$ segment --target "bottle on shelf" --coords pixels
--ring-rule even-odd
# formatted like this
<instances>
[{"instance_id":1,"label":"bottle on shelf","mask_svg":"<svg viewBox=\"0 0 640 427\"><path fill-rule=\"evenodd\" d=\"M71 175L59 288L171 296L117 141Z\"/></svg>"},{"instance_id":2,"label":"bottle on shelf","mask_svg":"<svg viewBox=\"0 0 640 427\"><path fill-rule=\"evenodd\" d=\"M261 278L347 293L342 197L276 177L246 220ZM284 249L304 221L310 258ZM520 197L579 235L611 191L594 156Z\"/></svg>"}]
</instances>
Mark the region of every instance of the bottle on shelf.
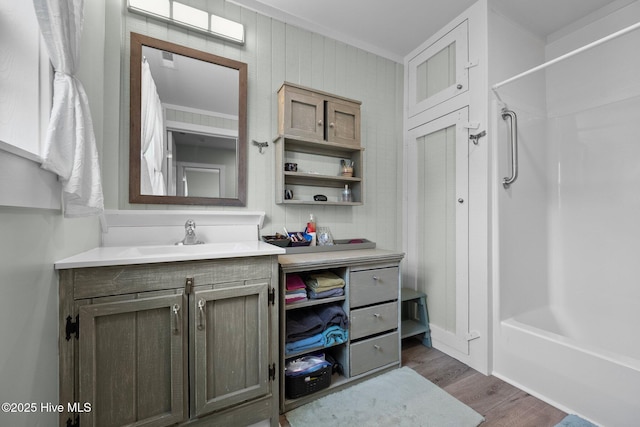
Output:
<instances>
[{"instance_id":1,"label":"bottle on shelf","mask_svg":"<svg viewBox=\"0 0 640 427\"><path fill-rule=\"evenodd\" d=\"M310 246L316 246L316 222L313 214L310 214L308 222L307 221L306 233L312 236L312 238Z\"/></svg>"},{"instance_id":2,"label":"bottle on shelf","mask_svg":"<svg viewBox=\"0 0 640 427\"><path fill-rule=\"evenodd\" d=\"M351 202L352 200L351 190L350 190L348 185L346 183L342 192L341 199L342 202Z\"/></svg>"}]
</instances>

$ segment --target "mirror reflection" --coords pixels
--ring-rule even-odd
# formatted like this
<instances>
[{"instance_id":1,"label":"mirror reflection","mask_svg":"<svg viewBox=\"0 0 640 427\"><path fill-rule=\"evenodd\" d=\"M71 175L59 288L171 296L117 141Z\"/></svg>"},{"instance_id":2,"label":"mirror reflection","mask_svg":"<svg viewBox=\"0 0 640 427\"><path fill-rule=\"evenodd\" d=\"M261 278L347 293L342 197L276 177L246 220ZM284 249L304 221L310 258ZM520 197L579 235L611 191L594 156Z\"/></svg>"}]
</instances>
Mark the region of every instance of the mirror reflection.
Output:
<instances>
[{"instance_id":1,"label":"mirror reflection","mask_svg":"<svg viewBox=\"0 0 640 427\"><path fill-rule=\"evenodd\" d=\"M131 115L130 198L131 202L154 203L244 205L246 189L245 164L246 124L246 64L132 33L131 62Z\"/></svg>"}]
</instances>

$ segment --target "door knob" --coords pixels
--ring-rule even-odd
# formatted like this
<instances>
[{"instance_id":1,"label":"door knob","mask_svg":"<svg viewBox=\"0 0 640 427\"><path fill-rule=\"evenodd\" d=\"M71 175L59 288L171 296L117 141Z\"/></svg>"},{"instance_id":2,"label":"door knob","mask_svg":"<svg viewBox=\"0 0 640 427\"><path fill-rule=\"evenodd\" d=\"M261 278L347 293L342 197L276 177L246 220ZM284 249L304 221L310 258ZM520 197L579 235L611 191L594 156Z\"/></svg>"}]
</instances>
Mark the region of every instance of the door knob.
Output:
<instances>
[{"instance_id":1,"label":"door knob","mask_svg":"<svg viewBox=\"0 0 640 427\"><path fill-rule=\"evenodd\" d=\"M462 198L458 198L457 202L458 200L458 204L459 202L460 204L464 203L464 199Z\"/></svg>"}]
</instances>

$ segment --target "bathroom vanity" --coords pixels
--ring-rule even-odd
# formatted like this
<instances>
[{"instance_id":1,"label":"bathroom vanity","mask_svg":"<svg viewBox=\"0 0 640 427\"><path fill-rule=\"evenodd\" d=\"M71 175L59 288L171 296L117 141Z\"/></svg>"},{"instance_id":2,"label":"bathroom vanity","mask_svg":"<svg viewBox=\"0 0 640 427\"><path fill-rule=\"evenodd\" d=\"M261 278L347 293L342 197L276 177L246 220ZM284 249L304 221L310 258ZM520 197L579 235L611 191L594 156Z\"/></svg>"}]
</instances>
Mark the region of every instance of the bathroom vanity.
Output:
<instances>
[{"instance_id":1,"label":"bathroom vanity","mask_svg":"<svg viewBox=\"0 0 640 427\"><path fill-rule=\"evenodd\" d=\"M60 426L134 425L166 426L173 425L249 425L266 419L277 427L279 378L277 374L278 255L283 249L256 240L233 243L217 243L189 246L160 245L100 247L56 263L59 276L59 295L60 401L65 410L59 417Z\"/></svg>"}]
</instances>

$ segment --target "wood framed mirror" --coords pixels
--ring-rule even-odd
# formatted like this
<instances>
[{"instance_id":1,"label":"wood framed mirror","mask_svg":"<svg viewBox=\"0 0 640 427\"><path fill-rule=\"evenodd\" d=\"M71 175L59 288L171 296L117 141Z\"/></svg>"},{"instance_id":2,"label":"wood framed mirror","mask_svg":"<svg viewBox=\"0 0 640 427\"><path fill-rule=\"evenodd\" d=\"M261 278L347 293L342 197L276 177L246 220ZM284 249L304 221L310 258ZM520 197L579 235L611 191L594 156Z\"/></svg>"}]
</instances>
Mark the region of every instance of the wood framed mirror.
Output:
<instances>
[{"instance_id":1,"label":"wood framed mirror","mask_svg":"<svg viewBox=\"0 0 640 427\"><path fill-rule=\"evenodd\" d=\"M130 203L165 204L246 206L246 166L247 64L212 54L132 32L130 55L130 141L129 164L129 199Z\"/></svg>"}]
</instances>

